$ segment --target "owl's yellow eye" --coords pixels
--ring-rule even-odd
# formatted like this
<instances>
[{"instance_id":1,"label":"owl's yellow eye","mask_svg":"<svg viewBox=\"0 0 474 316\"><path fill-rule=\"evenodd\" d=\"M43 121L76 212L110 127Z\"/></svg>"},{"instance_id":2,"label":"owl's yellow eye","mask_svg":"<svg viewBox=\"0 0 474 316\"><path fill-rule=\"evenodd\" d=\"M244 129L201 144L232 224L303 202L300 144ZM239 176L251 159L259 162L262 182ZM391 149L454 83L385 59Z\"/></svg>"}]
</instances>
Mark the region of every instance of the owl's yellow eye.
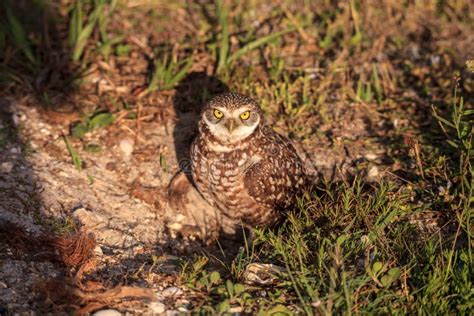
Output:
<instances>
[{"instance_id":1,"label":"owl's yellow eye","mask_svg":"<svg viewBox=\"0 0 474 316\"><path fill-rule=\"evenodd\" d=\"M223 117L224 116L223 112L219 111L221 110L215 109L214 110L214 116L219 119Z\"/></svg>"},{"instance_id":2,"label":"owl's yellow eye","mask_svg":"<svg viewBox=\"0 0 474 316\"><path fill-rule=\"evenodd\" d=\"M242 120L246 120L249 119L250 115L250 111L247 111L243 112L241 115L240 113L240 117Z\"/></svg>"}]
</instances>

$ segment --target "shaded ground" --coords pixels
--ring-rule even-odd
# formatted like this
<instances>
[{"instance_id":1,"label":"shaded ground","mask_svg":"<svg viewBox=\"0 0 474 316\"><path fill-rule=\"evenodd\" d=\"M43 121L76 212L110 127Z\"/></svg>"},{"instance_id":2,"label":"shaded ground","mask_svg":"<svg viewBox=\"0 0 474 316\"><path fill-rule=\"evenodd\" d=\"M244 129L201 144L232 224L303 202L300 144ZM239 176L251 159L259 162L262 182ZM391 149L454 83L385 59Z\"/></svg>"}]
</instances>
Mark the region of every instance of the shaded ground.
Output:
<instances>
[{"instance_id":1,"label":"shaded ground","mask_svg":"<svg viewBox=\"0 0 474 316\"><path fill-rule=\"evenodd\" d=\"M181 286L180 263L192 253L219 253L218 249L204 247L215 234L205 227L214 213L194 190L183 197L185 208L178 211L170 206L168 194L170 182L182 166L186 167L187 149L194 135L198 108L214 94L230 89L251 95L261 102L268 124L292 139L313 174L326 182L346 181L358 176L366 182L392 181L402 188L413 185L425 190L439 187L440 183L424 181L424 177L430 178L430 164L440 152L434 146L442 141L430 108L433 103L445 111L452 92L452 76L460 70L460 89L469 104L474 96L473 77L465 70L464 61L474 58L473 6L468 2L403 6L391 1L362 3L360 9L346 3L313 5L230 4L230 50L234 51L252 40L296 25L296 30L250 52L218 73L220 32L215 4L209 3L187 5L139 1L119 2L105 28L110 38L119 38L107 56L100 48L107 44L97 27L80 60L72 63L70 48L66 42L69 3L65 1L48 9L55 20L44 17L56 30L28 30L41 65L33 72L13 58L23 52L9 46L2 55L2 91L0 95L0 222L20 225L36 239L44 233L67 234L81 229L95 236L94 267L78 276L83 266L57 265L54 260L38 260L24 252L16 253L14 240L0 245L0 313L34 310L61 311L83 308L88 312L110 306L139 313L168 309L185 311L196 307L200 294ZM49 301L42 296L44 280L58 279L72 287L93 289L93 283L101 293L115 286L126 285L153 289L124 296L138 298L129 303L119 295L96 305L83 294L58 299L54 297L62 287L55 288ZM184 77L171 88L147 92L155 60L163 60L165 55L176 60L192 59L192 64ZM92 130L80 139L71 136L71 128L100 112L113 113L115 121L105 127ZM73 163L65 142L67 136L82 162L80 171ZM224 252L237 253L239 244L223 241ZM51 44L42 37L52 32L60 38ZM431 209L426 219L421 217L422 228L433 221ZM417 144L425 145L421 161L416 157ZM153 309L149 303L158 300L166 306ZM25 9L33 5L26 1L17 10ZM66 84L82 78L81 84Z\"/></svg>"}]
</instances>

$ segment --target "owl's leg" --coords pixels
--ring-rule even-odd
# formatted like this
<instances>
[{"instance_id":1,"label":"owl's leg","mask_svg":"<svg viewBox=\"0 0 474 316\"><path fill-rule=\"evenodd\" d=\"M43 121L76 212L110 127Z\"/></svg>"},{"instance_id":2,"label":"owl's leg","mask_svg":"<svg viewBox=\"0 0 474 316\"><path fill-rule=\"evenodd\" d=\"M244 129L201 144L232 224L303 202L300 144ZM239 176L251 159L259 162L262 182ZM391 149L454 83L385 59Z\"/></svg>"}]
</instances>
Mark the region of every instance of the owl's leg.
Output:
<instances>
[{"instance_id":1,"label":"owl's leg","mask_svg":"<svg viewBox=\"0 0 474 316\"><path fill-rule=\"evenodd\" d=\"M250 245L255 239L255 235L254 230L252 226L244 223L241 221L238 222L234 219L228 219L229 223L227 225L221 222L221 235L226 239L237 241L240 243L243 242Z\"/></svg>"},{"instance_id":2,"label":"owl's leg","mask_svg":"<svg viewBox=\"0 0 474 316\"><path fill-rule=\"evenodd\" d=\"M245 225L242 227L243 235L243 239L246 245L250 245L255 241L256 237L255 231L253 227L249 225Z\"/></svg>"}]
</instances>

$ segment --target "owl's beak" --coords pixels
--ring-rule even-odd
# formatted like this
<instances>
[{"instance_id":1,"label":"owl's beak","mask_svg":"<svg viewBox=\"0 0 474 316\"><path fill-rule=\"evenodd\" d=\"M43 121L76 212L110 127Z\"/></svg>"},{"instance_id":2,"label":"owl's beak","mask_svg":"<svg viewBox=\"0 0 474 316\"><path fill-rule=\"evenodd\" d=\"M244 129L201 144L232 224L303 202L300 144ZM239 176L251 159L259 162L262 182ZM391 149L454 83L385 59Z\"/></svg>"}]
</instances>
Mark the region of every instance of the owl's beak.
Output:
<instances>
[{"instance_id":1,"label":"owl's beak","mask_svg":"<svg viewBox=\"0 0 474 316\"><path fill-rule=\"evenodd\" d=\"M230 119L225 122L225 127L228 129L229 133L233 133L232 132L236 127L237 125L235 120L231 119Z\"/></svg>"}]
</instances>

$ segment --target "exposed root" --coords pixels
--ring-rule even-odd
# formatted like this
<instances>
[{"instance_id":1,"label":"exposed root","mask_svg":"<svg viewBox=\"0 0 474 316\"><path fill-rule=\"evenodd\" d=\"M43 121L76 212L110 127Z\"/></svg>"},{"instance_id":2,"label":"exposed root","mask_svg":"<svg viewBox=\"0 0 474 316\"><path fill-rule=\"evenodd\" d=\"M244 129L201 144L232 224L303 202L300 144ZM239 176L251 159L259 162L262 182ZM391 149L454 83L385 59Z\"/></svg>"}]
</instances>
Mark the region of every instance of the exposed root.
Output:
<instances>
[{"instance_id":1,"label":"exposed root","mask_svg":"<svg viewBox=\"0 0 474 316\"><path fill-rule=\"evenodd\" d=\"M57 250L59 256L61 261L65 266L70 267L78 267L82 266L92 257L93 251L95 247L95 240L93 234L80 231L77 231L72 234L67 236L63 235L53 237L51 241L52 247Z\"/></svg>"}]
</instances>

